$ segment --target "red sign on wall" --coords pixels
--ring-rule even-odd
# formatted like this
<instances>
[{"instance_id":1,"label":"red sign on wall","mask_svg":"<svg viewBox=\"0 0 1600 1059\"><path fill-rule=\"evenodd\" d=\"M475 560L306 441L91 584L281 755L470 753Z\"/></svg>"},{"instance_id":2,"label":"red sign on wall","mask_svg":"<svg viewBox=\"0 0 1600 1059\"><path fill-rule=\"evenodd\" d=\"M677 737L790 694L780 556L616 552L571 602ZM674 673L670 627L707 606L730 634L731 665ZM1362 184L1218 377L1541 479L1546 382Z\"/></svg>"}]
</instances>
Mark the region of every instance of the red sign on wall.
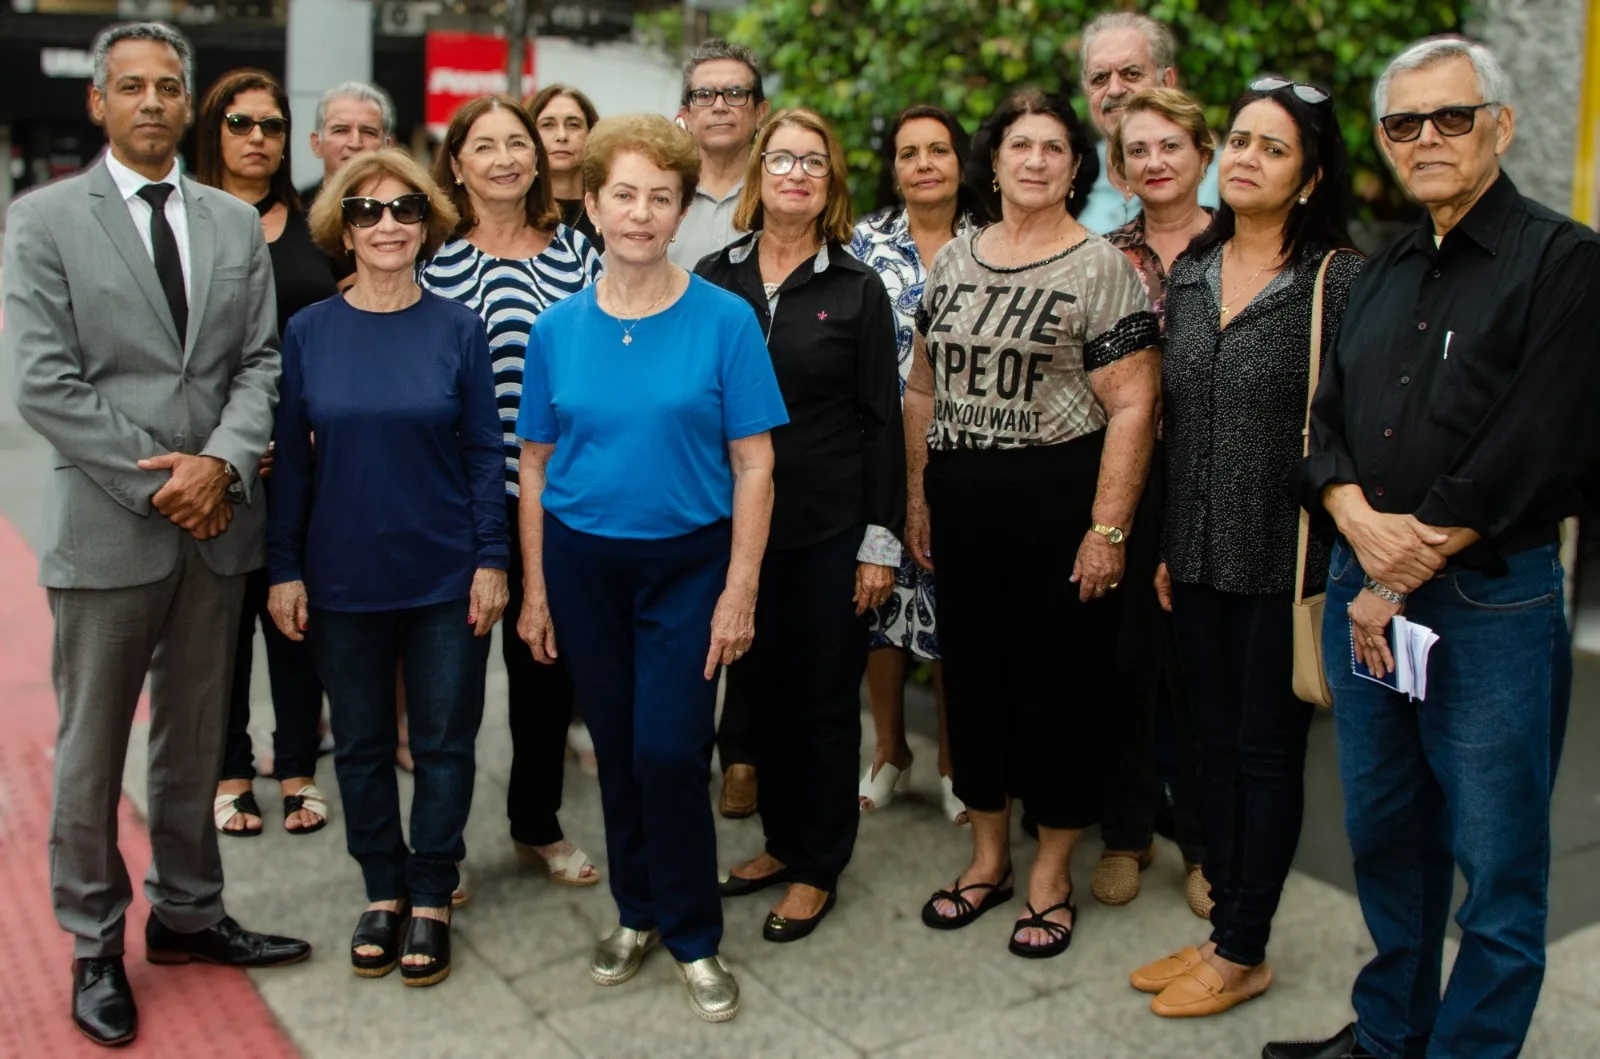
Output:
<instances>
[{"instance_id":1,"label":"red sign on wall","mask_svg":"<svg viewBox=\"0 0 1600 1059\"><path fill-rule=\"evenodd\" d=\"M442 137L457 109L466 102L485 94L506 92L508 87L507 69L509 42L505 37L450 31L428 31L425 42L425 119L432 135ZM534 89L534 41L530 39L524 53L524 72L518 98L526 98Z\"/></svg>"}]
</instances>

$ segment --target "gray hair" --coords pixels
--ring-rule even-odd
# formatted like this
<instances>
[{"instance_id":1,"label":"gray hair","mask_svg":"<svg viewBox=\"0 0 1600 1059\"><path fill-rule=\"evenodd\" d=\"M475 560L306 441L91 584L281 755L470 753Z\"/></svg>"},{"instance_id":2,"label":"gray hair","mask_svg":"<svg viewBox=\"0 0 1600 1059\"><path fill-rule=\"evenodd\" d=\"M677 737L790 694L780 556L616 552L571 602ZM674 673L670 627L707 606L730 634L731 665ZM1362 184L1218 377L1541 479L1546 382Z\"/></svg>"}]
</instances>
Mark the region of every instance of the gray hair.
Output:
<instances>
[{"instance_id":1,"label":"gray hair","mask_svg":"<svg viewBox=\"0 0 1600 1059\"><path fill-rule=\"evenodd\" d=\"M1095 38L1103 32L1115 30L1136 30L1144 35L1148 42L1156 72L1168 68L1177 69L1176 41L1169 27L1147 15L1137 12L1120 10L1101 14L1085 25L1081 32L1080 57L1080 78L1087 78L1089 52Z\"/></svg>"},{"instance_id":2,"label":"gray hair","mask_svg":"<svg viewBox=\"0 0 1600 1059\"><path fill-rule=\"evenodd\" d=\"M746 46L730 42L720 37L713 37L706 40L695 48L684 60L682 71L682 98L686 103L694 74L698 66L708 62L727 59L739 62L750 68L754 83L754 101L759 104L764 98L761 71L759 61L753 50Z\"/></svg>"},{"instance_id":3,"label":"gray hair","mask_svg":"<svg viewBox=\"0 0 1600 1059\"><path fill-rule=\"evenodd\" d=\"M185 93L192 96L194 91L193 51L190 42L180 31L162 22L148 21L115 24L104 29L96 36L91 49L93 68L93 86L104 95L107 90L109 53L116 44L126 40L139 40L163 43L172 48L182 67Z\"/></svg>"},{"instance_id":4,"label":"gray hair","mask_svg":"<svg viewBox=\"0 0 1600 1059\"><path fill-rule=\"evenodd\" d=\"M348 99L373 104L380 110L383 135L392 138L395 131L395 108L388 94L377 85L356 81L348 81L335 86L323 94L316 108L314 129L320 134L323 130L328 107L337 100Z\"/></svg>"},{"instance_id":5,"label":"gray hair","mask_svg":"<svg viewBox=\"0 0 1600 1059\"><path fill-rule=\"evenodd\" d=\"M1511 102L1513 87L1510 77L1488 47L1475 41L1453 35L1427 38L1414 43L1390 61L1374 85L1373 94L1374 116L1381 117L1388 113L1389 90L1393 77L1398 73L1424 70L1456 58L1465 58L1472 64L1481 101L1493 104L1492 111L1498 115L1500 107Z\"/></svg>"}]
</instances>

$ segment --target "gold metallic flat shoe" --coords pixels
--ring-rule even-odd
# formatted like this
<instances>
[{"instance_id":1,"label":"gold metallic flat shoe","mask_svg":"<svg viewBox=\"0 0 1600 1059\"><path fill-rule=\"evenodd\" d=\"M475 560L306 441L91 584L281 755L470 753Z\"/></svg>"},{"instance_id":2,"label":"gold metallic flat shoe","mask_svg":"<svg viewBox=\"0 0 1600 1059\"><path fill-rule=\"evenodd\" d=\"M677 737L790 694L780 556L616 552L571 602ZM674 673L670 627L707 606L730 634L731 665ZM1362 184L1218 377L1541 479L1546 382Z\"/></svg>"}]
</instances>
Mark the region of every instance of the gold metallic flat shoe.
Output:
<instances>
[{"instance_id":1,"label":"gold metallic flat shoe","mask_svg":"<svg viewBox=\"0 0 1600 1059\"><path fill-rule=\"evenodd\" d=\"M591 958L591 976L598 985L612 986L621 984L632 978L638 971L646 954L659 940L658 930L639 931L620 926L596 945Z\"/></svg>"},{"instance_id":2,"label":"gold metallic flat shoe","mask_svg":"<svg viewBox=\"0 0 1600 1059\"><path fill-rule=\"evenodd\" d=\"M723 1022L733 1018L739 1013L740 999L738 983L716 955L688 963L678 963L678 970L686 985L689 1001L698 1016L707 1022Z\"/></svg>"}]
</instances>

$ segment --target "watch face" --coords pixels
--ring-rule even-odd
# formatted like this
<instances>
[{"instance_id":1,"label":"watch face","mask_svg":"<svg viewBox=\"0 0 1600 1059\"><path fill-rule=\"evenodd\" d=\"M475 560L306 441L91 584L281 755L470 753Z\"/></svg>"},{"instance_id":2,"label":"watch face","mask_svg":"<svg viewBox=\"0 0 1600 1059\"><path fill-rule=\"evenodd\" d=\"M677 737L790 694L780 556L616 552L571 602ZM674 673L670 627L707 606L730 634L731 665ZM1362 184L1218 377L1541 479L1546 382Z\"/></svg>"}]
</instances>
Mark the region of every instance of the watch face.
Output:
<instances>
[{"instance_id":1,"label":"watch face","mask_svg":"<svg viewBox=\"0 0 1600 1059\"><path fill-rule=\"evenodd\" d=\"M1124 534L1122 530L1113 528L1107 536L1109 541L1114 544L1121 544L1124 539Z\"/></svg>"}]
</instances>

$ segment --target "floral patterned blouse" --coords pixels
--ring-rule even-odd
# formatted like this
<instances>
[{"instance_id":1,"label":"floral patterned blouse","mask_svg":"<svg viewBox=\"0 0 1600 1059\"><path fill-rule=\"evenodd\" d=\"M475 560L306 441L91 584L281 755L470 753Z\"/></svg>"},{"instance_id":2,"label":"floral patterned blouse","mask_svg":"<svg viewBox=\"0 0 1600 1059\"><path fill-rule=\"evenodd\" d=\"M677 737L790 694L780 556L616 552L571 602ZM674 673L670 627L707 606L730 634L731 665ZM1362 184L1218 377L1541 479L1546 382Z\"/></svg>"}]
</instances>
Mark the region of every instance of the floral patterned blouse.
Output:
<instances>
[{"instance_id":1,"label":"floral patterned blouse","mask_svg":"<svg viewBox=\"0 0 1600 1059\"><path fill-rule=\"evenodd\" d=\"M1159 255L1145 240L1145 215L1142 210L1133 220L1106 234L1105 238L1114 246L1122 251L1136 267L1145 286L1154 311L1165 327L1165 299L1167 280L1167 273ZM1214 210L1207 207L1201 207L1208 216L1214 216Z\"/></svg>"},{"instance_id":2,"label":"floral patterned blouse","mask_svg":"<svg viewBox=\"0 0 1600 1059\"><path fill-rule=\"evenodd\" d=\"M849 249L852 254L877 272L883 281L893 306L897 341L901 394L912 365L915 314L921 301L928 271L910 231L908 215L902 207L890 205L874 212L858 221ZM970 231L972 227L966 217L958 219L956 233L958 237Z\"/></svg>"}]
</instances>

